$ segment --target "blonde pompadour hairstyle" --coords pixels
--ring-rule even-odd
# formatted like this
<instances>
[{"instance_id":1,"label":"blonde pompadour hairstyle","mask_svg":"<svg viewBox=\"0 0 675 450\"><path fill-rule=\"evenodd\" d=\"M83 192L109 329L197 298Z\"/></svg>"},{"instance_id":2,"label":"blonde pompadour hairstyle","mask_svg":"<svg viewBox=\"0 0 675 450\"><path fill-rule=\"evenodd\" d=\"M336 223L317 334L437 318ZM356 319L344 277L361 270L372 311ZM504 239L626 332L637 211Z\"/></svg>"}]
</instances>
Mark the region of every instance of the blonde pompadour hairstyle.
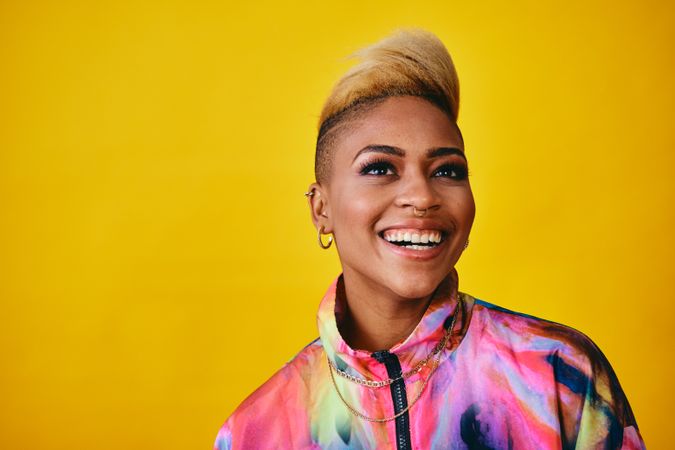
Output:
<instances>
[{"instance_id":1,"label":"blonde pompadour hairstyle","mask_svg":"<svg viewBox=\"0 0 675 450\"><path fill-rule=\"evenodd\" d=\"M349 124L373 107L389 97L410 95L424 98L442 110L454 124L457 120L459 105L459 84L457 74L451 57L443 43L432 33L418 29L397 30L397 32L369 46L357 51L350 56L359 59L360 63L350 69L336 84L324 104L320 117L315 159L315 174L317 181L321 182L328 179L332 162L332 146L341 133L349 128Z\"/></svg>"}]
</instances>

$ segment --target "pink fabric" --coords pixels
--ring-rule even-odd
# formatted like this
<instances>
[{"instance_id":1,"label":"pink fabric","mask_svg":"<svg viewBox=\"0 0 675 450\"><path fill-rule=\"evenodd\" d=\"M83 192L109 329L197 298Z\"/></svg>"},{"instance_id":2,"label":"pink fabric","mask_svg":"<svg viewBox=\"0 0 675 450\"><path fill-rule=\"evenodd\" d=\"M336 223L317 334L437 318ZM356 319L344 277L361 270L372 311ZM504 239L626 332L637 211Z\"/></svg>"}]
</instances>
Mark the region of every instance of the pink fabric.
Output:
<instances>
[{"instance_id":1,"label":"pink fabric","mask_svg":"<svg viewBox=\"0 0 675 450\"><path fill-rule=\"evenodd\" d=\"M455 335L441 354L441 361L418 402L409 411L411 441L414 449L645 449L630 406L610 365L602 353L588 337L569 327L504 309L462 293L463 305L454 329ZM321 448L396 448L395 423L369 423L352 415L339 399L331 382L326 357L354 376L371 379L388 379L385 368L367 352L352 349L341 339L335 316L341 312L341 299L336 299L337 278L328 290L319 307L318 320L320 338L312 342L243 402L224 424L217 436L214 449ZM404 373L427 355L444 334L444 322L455 312L457 276L453 270L451 295L434 299L419 324L409 337L389 350L398 357ZM357 410L371 417L387 417L395 413L389 388L369 389L336 376L336 381L341 393ZM424 379L429 377L430 368L426 367L419 374L405 380L408 401L415 397Z\"/></svg>"}]
</instances>

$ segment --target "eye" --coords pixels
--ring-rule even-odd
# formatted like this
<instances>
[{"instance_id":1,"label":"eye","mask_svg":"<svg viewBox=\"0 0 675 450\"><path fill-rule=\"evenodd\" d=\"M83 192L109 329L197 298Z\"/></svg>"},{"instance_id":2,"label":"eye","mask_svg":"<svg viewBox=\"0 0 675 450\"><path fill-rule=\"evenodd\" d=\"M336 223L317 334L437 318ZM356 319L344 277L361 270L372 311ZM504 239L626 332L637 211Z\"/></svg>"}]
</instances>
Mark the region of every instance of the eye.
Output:
<instances>
[{"instance_id":1,"label":"eye","mask_svg":"<svg viewBox=\"0 0 675 450\"><path fill-rule=\"evenodd\" d=\"M463 180L467 178L468 174L468 170L466 166L460 164L453 163L449 164L445 164L439 167L433 174L434 177L440 177L449 178L457 180Z\"/></svg>"},{"instance_id":2,"label":"eye","mask_svg":"<svg viewBox=\"0 0 675 450\"><path fill-rule=\"evenodd\" d=\"M386 176L395 174L394 166L390 163L385 161L375 161L364 164L360 170L360 175Z\"/></svg>"}]
</instances>

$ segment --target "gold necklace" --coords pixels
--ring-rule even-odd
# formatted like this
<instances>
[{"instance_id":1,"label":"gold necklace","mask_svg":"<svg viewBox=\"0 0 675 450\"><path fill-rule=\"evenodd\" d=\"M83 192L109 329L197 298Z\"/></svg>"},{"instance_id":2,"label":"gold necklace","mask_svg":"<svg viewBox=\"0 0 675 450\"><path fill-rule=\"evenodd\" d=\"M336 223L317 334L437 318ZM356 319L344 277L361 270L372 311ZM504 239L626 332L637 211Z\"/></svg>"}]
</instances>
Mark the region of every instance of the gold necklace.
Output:
<instances>
[{"instance_id":1,"label":"gold necklace","mask_svg":"<svg viewBox=\"0 0 675 450\"><path fill-rule=\"evenodd\" d=\"M391 421L401 416L411 409L414 404L420 399L423 392L431 377L435 372L439 364L441 355L441 351L446 345L451 336L462 302L458 292L458 303L450 325L446 330L443 338L426 357L411 370L394 379L379 381L368 380L352 376L336 368L326 354L329 367L329 371L332 383L339 398L351 413L360 418L367 421L381 423ZM423 383L414 399L401 411L393 416L382 418L374 418L364 415L351 406L343 396L338 387L333 373L334 371L351 381L367 387L376 388L389 385L401 379L406 378L420 371L423 366L427 364L433 356L433 363L432 368Z\"/></svg>"},{"instance_id":2,"label":"gold necklace","mask_svg":"<svg viewBox=\"0 0 675 450\"><path fill-rule=\"evenodd\" d=\"M459 292L458 294L458 305L453 318L451 326L446 330L443 337L426 357L420 361L410 370L395 378L390 378L386 380L370 380L354 376L338 368L331 360L327 358L328 363L332 370L336 372L341 376L357 384L371 388L379 388L388 386L401 379L406 379L420 372L424 366L428 364L432 357L444 349L447 345L448 340L451 336L453 327L460 307L462 302Z\"/></svg>"}]
</instances>

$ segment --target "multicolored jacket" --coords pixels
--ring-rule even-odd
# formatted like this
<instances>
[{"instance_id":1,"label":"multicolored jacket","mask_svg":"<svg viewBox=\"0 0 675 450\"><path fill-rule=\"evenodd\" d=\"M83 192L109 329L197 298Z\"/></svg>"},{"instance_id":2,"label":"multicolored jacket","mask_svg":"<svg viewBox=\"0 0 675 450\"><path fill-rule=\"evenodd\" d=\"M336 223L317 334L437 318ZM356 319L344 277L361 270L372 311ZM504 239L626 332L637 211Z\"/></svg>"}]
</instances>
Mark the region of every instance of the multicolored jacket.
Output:
<instances>
[{"instance_id":1,"label":"multicolored jacket","mask_svg":"<svg viewBox=\"0 0 675 450\"><path fill-rule=\"evenodd\" d=\"M645 449L629 404L607 359L588 337L569 327L504 309L464 293L449 296L434 299L411 336L387 351L372 353L351 349L341 338L336 324L343 312L341 302L335 300L339 276L329 288L320 305L318 315L319 339L313 341L243 402L223 425L217 436L214 449L589 449ZM458 304L457 317L451 338L438 355L438 364L434 373L435 357L416 374L400 378L431 353L442 339ZM377 380L398 379L389 385L377 388L365 386L334 373L332 380L327 358L340 370L360 379ZM381 423L364 420L351 413L344 401L360 414L372 418L398 418ZM429 379L417 402L406 409ZM345 400L339 398L336 387Z\"/></svg>"}]
</instances>

